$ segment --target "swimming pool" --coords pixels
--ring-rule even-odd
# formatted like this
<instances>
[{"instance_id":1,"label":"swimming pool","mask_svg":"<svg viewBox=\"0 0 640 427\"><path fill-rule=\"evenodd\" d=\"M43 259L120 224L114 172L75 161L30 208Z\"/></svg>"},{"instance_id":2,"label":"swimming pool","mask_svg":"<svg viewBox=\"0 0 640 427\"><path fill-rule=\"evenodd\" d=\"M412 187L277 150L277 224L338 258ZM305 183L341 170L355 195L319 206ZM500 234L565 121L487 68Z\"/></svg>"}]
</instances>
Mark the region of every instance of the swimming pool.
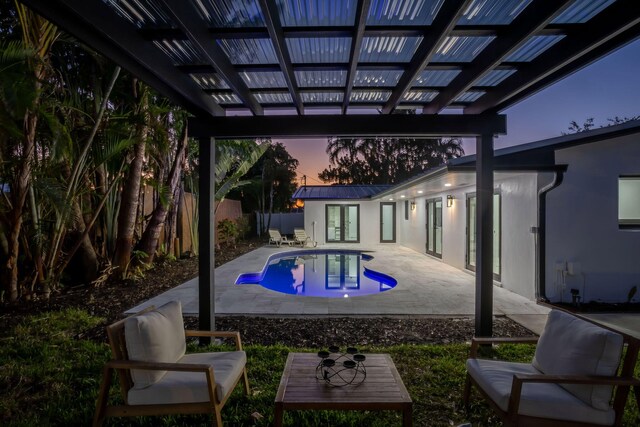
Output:
<instances>
[{"instance_id":1,"label":"swimming pool","mask_svg":"<svg viewBox=\"0 0 640 427\"><path fill-rule=\"evenodd\" d=\"M361 251L347 250L302 250L275 254L270 257L265 267L261 272L241 274L234 283L238 285L257 284L273 291L294 295L336 298L347 298L384 292L394 288L397 282L394 278L388 275L367 268L363 265L374 257Z\"/></svg>"}]
</instances>

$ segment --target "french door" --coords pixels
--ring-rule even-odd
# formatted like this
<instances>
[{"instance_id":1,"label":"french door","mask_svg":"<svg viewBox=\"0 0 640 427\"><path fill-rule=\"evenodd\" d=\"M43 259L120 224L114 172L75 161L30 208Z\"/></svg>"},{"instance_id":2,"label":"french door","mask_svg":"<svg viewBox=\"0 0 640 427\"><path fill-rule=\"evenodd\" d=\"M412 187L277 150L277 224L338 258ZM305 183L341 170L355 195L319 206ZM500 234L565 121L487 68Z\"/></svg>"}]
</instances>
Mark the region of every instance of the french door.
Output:
<instances>
[{"instance_id":1,"label":"french door","mask_svg":"<svg viewBox=\"0 0 640 427\"><path fill-rule=\"evenodd\" d=\"M331 243L347 242L354 243L359 243L359 205L332 205L328 204L326 207L326 242Z\"/></svg>"}]
</instances>

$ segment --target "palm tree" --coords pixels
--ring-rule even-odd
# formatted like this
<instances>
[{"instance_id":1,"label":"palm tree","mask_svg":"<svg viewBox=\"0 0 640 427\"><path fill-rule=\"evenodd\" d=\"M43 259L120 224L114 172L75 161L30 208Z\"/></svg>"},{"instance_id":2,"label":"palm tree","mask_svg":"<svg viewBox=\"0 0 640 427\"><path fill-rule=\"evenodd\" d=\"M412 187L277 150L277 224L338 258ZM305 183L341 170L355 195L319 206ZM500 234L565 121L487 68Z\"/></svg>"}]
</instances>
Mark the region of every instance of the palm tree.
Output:
<instances>
[{"instance_id":1,"label":"palm tree","mask_svg":"<svg viewBox=\"0 0 640 427\"><path fill-rule=\"evenodd\" d=\"M425 170L442 164L450 159L464 154L461 144L461 140L456 138L429 138L425 139L411 138L330 138L326 150L331 163L328 168L319 173L319 178L325 182L329 182L341 184L394 184L411 177Z\"/></svg>"},{"instance_id":2,"label":"palm tree","mask_svg":"<svg viewBox=\"0 0 640 427\"><path fill-rule=\"evenodd\" d=\"M7 176L13 177L10 181L10 203L6 221L6 249L7 261L4 265L3 278L7 281L5 287L9 301L16 301L19 296L18 281L19 273L18 261L20 254L20 240L25 206L32 178L32 168L35 162L36 144L36 130L41 113L41 89L49 74L49 52L59 33L55 26L20 3L16 1L16 9L20 24L22 39L21 45L13 45L9 48L14 52L21 51L26 54L22 63L13 63L15 67L11 72L21 69L23 73L17 80L5 80L6 76L1 78L5 83L17 84L18 93L15 89L11 92L19 97L12 98L14 127L6 120L2 120L4 128L15 128L15 120L19 118L16 113L22 113L20 135L14 133L10 143L13 145L4 152L11 158L12 170ZM6 102L7 88L3 87L3 97ZM6 48L3 55L3 61L7 61ZM3 73L7 71L3 66Z\"/></svg>"}]
</instances>

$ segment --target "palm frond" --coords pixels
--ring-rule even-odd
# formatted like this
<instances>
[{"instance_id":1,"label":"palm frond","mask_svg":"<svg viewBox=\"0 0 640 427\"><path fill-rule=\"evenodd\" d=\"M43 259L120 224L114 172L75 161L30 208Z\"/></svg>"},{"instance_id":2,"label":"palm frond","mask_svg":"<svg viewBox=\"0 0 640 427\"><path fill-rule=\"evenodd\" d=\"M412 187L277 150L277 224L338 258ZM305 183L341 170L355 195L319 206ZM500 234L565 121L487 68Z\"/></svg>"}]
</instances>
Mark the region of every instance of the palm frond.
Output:
<instances>
[{"instance_id":1,"label":"palm frond","mask_svg":"<svg viewBox=\"0 0 640 427\"><path fill-rule=\"evenodd\" d=\"M254 145L252 151L242 159L235 170L232 175L222 181L216 181L217 187L215 194L215 200L221 201L232 189L237 187L241 179L247 172L260 158L271 144L265 142L259 145Z\"/></svg>"}]
</instances>

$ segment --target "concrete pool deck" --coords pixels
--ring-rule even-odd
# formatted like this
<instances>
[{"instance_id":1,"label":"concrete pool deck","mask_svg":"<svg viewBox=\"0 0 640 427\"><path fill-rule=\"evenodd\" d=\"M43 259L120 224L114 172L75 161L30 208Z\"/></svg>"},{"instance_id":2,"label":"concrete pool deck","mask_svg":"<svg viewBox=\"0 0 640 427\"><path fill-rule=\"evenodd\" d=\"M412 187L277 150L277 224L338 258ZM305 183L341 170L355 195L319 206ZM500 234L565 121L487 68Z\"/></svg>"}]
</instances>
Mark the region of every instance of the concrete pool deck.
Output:
<instances>
[{"instance_id":1,"label":"concrete pool deck","mask_svg":"<svg viewBox=\"0 0 640 427\"><path fill-rule=\"evenodd\" d=\"M380 294L361 296L353 298L324 298L286 295L268 290L258 285L234 285L235 280L240 273L261 271L270 255L275 253L301 249L298 248L263 246L215 269L215 313L221 315L268 315L272 316L311 315L324 315L339 316L348 315L393 316L409 315L418 316L473 316L475 312L475 279L473 275L448 265L438 260L399 245L378 245L370 248L357 245L330 245L320 249L356 249L369 251L375 258L367 263L368 268L393 276L399 282L395 288ZM494 315L502 315L527 320L524 325L538 334L542 329L535 324L543 326L549 309L510 291L494 285ZM181 300L185 316L198 316L198 279L195 278L126 311L134 313L150 305L158 306L172 300Z\"/></svg>"}]
</instances>

